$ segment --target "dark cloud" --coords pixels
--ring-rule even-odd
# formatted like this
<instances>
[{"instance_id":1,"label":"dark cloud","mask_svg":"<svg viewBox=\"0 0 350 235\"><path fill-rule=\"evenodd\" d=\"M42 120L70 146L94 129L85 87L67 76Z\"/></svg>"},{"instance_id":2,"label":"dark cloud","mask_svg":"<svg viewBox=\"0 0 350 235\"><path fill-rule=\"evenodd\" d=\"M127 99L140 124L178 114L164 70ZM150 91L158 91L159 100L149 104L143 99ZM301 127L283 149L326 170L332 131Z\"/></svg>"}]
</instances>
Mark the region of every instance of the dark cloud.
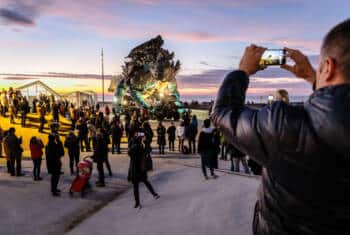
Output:
<instances>
[{"instance_id":1,"label":"dark cloud","mask_svg":"<svg viewBox=\"0 0 350 235\"><path fill-rule=\"evenodd\" d=\"M33 79L29 77L15 76L10 76L6 77L3 77L4 80L26 80Z\"/></svg>"},{"instance_id":2,"label":"dark cloud","mask_svg":"<svg viewBox=\"0 0 350 235\"><path fill-rule=\"evenodd\" d=\"M40 15L44 8L51 4L52 4L53 0L27 1L29 0L5 0L5 2L1 5L0 10L0 18L5 24L23 26L34 26L36 25L35 21Z\"/></svg>"},{"instance_id":3,"label":"dark cloud","mask_svg":"<svg viewBox=\"0 0 350 235\"><path fill-rule=\"evenodd\" d=\"M196 86L200 85L201 87L208 86L213 86L220 84L224 78L231 70L221 69L216 69L212 70L208 70L204 72L199 74L187 75L182 75L178 76L179 81L183 83L184 84L191 86Z\"/></svg>"},{"instance_id":4,"label":"dark cloud","mask_svg":"<svg viewBox=\"0 0 350 235\"><path fill-rule=\"evenodd\" d=\"M1 8L0 11L0 18L2 18L3 19L5 23L18 25L27 26L34 26L35 24L34 19L28 16L21 14L21 13L14 10L3 8Z\"/></svg>"},{"instance_id":5,"label":"dark cloud","mask_svg":"<svg viewBox=\"0 0 350 235\"><path fill-rule=\"evenodd\" d=\"M279 89L283 88L287 89L298 90L302 93L304 91L310 89L310 85L303 80L297 78L292 74L282 69L273 67L270 67L265 70L258 73L250 78L250 88L263 89L269 90L270 89ZM203 73L191 75L182 75L178 77L179 88L193 87L194 88L207 88L214 89L219 87L224 79L232 70L220 69L216 69L204 71Z\"/></svg>"}]
</instances>

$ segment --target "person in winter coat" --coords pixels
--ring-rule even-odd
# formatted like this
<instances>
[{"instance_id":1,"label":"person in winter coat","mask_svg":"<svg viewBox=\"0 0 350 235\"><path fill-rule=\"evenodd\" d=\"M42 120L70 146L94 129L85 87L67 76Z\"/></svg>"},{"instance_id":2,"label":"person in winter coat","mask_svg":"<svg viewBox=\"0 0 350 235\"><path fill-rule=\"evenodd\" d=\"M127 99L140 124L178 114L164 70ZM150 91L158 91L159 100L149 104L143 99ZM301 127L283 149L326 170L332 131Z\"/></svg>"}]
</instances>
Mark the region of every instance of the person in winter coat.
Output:
<instances>
[{"instance_id":1,"label":"person in winter coat","mask_svg":"<svg viewBox=\"0 0 350 235\"><path fill-rule=\"evenodd\" d=\"M74 175L74 168L77 168L78 162L79 164L80 155L80 151L79 140L72 130L70 131L68 135L67 135L64 143L64 147L68 149L69 163L71 175ZM78 173L78 169L76 169L77 171Z\"/></svg>"},{"instance_id":2,"label":"person in winter coat","mask_svg":"<svg viewBox=\"0 0 350 235\"><path fill-rule=\"evenodd\" d=\"M215 135L214 131L211 127L210 129L210 124L211 124L209 119L205 119L204 122L203 128L201 132L200 132L198 144L198 152L200 153L201 157L201 161L202 171L205 178L207 180L209 179L207 173L207 168L211 169L210 170L211 175L213 178L217 178L217 176L214 172L214 170L219 149L214 139L215 138L214 133Z\"/></svg>"},{"instance_id":3,"label":"person in winter coat","mask_svg":"<svg viewBox=\"0 0 350 235\"><path fill-rule=\"evenodd\" d=\"M88 129L86 121L85 122L84 118L80 118L77 123L76 126L77 131L78 129L78 137L80 144L81 152L83 152L85 147L85 149L86 153L87 152L91 151L88 139Z\"/></svg>"},{"instance_id":4,"label":"person in winter coat","mask_svg":"<svg viewBox=\"0 0 350 235\"><path fill-rule=\"evenodd\" d=\"M56 197L59 196L61 191L57 188L61 172L61 168L62 164L61 162L61 158L64 154L63 144L59 141L58 135L52 134L51 133L48 137L48 143L45 148L46 160L47 165L48 173L51 174L51 191L52 195Z\"/></svg>"},{"instance_id":5,"label":"person in winter coat","mask_svg":"<svg viewBox=\"0 0 350 235\"><path fill-rule=\"evenodd\" d=\"M173 121L172 123L171 121L171 125L170 125L167 130L169 146L169 150L171 151L175 151L175 146L174 148L176 136L176 128Z\"/></svg>"},{"instance_id":6,"label":"person in winter coat","mask_svg":"<svg viewBox=\"0 0 350 235\"><path fill-rule=\"evenodd\" d=\"M40 124L39 127L39 132L42 133L43 133L45 123L46 123L45 117L46 113L46 108L44 104L43 103L39 103L38 106L37 111L38 109L39 115Z\"/></svg>"},{"instance_id":7,"label":"person in winter coat","mask_svg":"<svg viewBox=\"0 0 350 235\"><path fill-rule=\"evenodd\" d=\"M135 204L134 208L141 208L139 192L139 182L143 182L147 188L156 200L160 197L154 190L150 182L148 181L146 165L146 157L144 144L142 142L142 138L144 137L144 133L140 134L142 132L136 132L134 137L130 139L128 150L128 154L130 157L130 161L128 175L128 181L132 182L134 191Z\"/></svg>"},{"instance_id":8,"label":"person in winter coat","mask_svg":"<svg viewBox=\"0 0 350 235\"><path fill-rule=\"evenodd\" d=\"M211 116L214 121L224 132L229 141L263 166L262 177L262 184L255 210L253 224L253 231L255 235L295 234L302 235L332 234L343 235L349 234L350 209L350 176L349 172L350 158L350 121L350 42L349 38L350 26L350 18L333 28L325 37L321 46L320 61L317 72L313 69L307 57L297 50L285 48L288 57L296 63L292 66L287 64L281 67L311 83L315 91L303 105L290 105L284 102L275 102L260 109L253 109L244 105L244 101L249 82L249 76L254 74L260 69L259 62L265 49L254 45L247 47L239 65L239 70L229 73L221 85Z\"/></svg>"},{"instance_id":9,"label":"person in winter coat","mask_svg":"<svg viewBox=\"0 0 350 235\"><path fill-rule=\"evenodd\" d=\"M31 156L33 163L33 175L34 181L38 181L42 180L41 176L40 176L43 151L44 145L41 139L37 137L33 136L30 140L30 148Z\"/></svg>"},{"instance_id":10,"label":"person in winter coat","mask_svg":"<svg viewBox=\"0 0 350 235\"><path fill-rule=\"evenodd\" d=\"M26 126L26 117L30 110L29 104L26 98L24 97L23 97L19 106L20 106L21 116L21 126L24 127Z\"/></svg>"},{"instance_id":11,"label":"person in winter coat","mask_svg":"<svg viewBox=\"0 0 350 235\"><path fill-rule=\"evenodd\" d=\"M185 137L185 126L183 121L181 121L179 126L176 129L176 133L178 140L178 150L179 152L183 152L184 141Z\"/></svg>"},{"instance_id":12,"label":"person in winter coat","mask_svg":"<svg viewBox=\"0 0 350 235\"><path fill-rule=\"evenodd\" d=\"M105 162L106 146L106 141L100 129L98 129L96 135L96 147L94 150L93 159L96 164L97 164L98 176L98 181L96 182L96 186L99 187L105 187L105 181L104 168L103 163Z\"/></svg>"},{"instance_id":13,"label":"person in winter coat","mask_svg":"<svg viewBox=\"0 0 350 235\"><path fill-rule=\"evenodd\" d=\"M193 115L191 122L186 128L185 126L185 134L188 141L189 149L190 153L196 154L196 137L198 133L198 123L196 115Z\"/></svg>"},{"instance_id":14,"label":"person in winter coat","mask_svg":"<svg viewBox=\"0 0 350 235\"><path fill-rule=\"evenodd\" d=\"M159 154L164 154L164 150L166 143L166 128L163 126L161 121L160 121L157 128L157 141L159 150Z\"/></svg>"},{"instance_id":15,"label":"person in winter coat","mask_svg":"<svg viewBox=\"0 0 350 235\"><path fill-rule=\"evenodd\" d=\"M18 138L15 134L15 128L10 128L4 142L9 155L10 161L10 172L11 176L24 176L23 172L22 174L21 164L23 148L21 147L22 139L23 138Z\"/></svg>"},{"instance_id":16,"label":"person in winter coat","mask_svg":"<svg viewBox=\"0 0 350 235\"><path fill-rule=\"evenodd\" d=\"M124 132L121 122L120 124L118 120L115 120L112 124L111 128L112 144L112 153L113 155L115 151L115 149L118 154L121 154L121 150L120 146L122 137L123 135L123 130Z\"/></svg>"},{"instance_id":17,"label":"person in winter coat","mask_svg":"<svg viewBox=\"0 0 350 235\"><path fill-rule=\"evenodd\" d=\"M59 104L53 101L52 105L52 109L53 121L59 123L59 114L60 108Z\"/></svg>"}]
</instances>

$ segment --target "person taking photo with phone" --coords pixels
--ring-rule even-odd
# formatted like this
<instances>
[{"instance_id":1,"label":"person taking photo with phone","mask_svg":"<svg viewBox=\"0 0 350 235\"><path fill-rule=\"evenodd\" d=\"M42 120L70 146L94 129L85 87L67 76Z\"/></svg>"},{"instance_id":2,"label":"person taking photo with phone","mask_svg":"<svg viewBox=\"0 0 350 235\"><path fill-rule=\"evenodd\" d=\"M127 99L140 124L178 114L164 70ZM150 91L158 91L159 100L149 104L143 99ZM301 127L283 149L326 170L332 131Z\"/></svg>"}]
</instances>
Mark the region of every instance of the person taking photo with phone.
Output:
<instances>
[{"instance_id":1,"label":"person taking photo with phone","mask_svg":"<svg viewBox=\"0 0 350 235\"><path fill-rule=\"evenodd\" d=\"M286 48L287 57L294 61L294 65L285 64L281 67L310 83L314 88L314 92L302 106L294 106L281 101L273 103L259 110L252 109L244 105L246 92L249 85L249 76L254 74L260 69L259 62L265 49L255 45L247 47L239 65L239 69L228 74L221 86L211 116L212 120L224 133L229 142L246 154L264 166L262 174L262 184L254 211L253 230L255 235L294 234L300 235L305 234L349 234L350 210L350 176L348 168L350 164L350 94L350 18L336 26L327 33L322 44L317 72L313 69L307 57L298 50Z\"/></svg>"}]
</instances>

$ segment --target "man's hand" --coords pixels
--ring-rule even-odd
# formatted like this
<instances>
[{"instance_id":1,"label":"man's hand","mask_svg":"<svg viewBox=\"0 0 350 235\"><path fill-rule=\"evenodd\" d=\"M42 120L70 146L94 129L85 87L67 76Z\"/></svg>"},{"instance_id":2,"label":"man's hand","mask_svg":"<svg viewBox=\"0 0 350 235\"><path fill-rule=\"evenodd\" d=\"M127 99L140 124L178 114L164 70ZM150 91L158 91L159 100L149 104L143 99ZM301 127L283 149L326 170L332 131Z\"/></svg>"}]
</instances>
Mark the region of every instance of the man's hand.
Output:
<instances>
[{"instance_id":1,"label":"man's hand","mask_svg":"<svg viewBox=\"0 0 350 235\"><path fill-rule=\"evenodd\" d=\"M296 76L300 78L302 78L311 83L314 83L316 80L316 73L309 61L307 57L298 50L294 50L289 48L283 48L286 50L287 56L287 57L292 59L295 63L293 66L287 64L281 65L281 68L288 70Z\"/></svg>"},{"instance_id":2,"label":"man's hand","mask_svg":"<svg viewBox=\"0 0 350 235\"><path fill-rule=\"evenodd\" d=\"M239 70L241 70L247 73L248 75L249 76L255 74L257 71L262 69L262 68L259 64L260 61L262 56L266 49L266 48L256 46L256 45L253 44L248 47L246 47L244 54L240 62L239 66Z\"/></svg>"}]
</instances>

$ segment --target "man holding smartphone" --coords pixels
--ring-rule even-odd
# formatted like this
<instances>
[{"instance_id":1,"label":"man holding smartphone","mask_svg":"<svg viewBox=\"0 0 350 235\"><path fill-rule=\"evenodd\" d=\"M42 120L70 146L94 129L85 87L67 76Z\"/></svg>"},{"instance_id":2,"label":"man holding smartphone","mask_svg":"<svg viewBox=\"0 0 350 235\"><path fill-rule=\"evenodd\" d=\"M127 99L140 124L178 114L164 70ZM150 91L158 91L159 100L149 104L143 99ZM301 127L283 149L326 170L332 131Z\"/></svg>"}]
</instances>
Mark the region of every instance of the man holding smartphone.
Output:
<instances>
[{"instance_id":1,"label":"man holding smartphone","mask_svg":"<svg viewBox=\"0 0 350 235\"><path fill-rule=\"evenodd\" d=\"M253 45L247 47L239 65L239 70L232 72L227 76L219 90L218 96L211 116L214 122L223 132L227 140L242 151L264 166L262 177L262 182L254 214L253 229L255 235L292 234L349 234L350 210L350 172L348 168L350 163L350 18L335 27L325 36L322 46L319 65L316 73L307 58L300 51L286 48L286 56L296 63L292 66L287 64L280 66L312 84L315 91L302 106L294 106L281 102L276 102L259 110L250 109L244 105L246 92L249 82L249 76L254 74L260 69L259 62L263 53L267 49Z\"/></svg>"}]
</instances>

